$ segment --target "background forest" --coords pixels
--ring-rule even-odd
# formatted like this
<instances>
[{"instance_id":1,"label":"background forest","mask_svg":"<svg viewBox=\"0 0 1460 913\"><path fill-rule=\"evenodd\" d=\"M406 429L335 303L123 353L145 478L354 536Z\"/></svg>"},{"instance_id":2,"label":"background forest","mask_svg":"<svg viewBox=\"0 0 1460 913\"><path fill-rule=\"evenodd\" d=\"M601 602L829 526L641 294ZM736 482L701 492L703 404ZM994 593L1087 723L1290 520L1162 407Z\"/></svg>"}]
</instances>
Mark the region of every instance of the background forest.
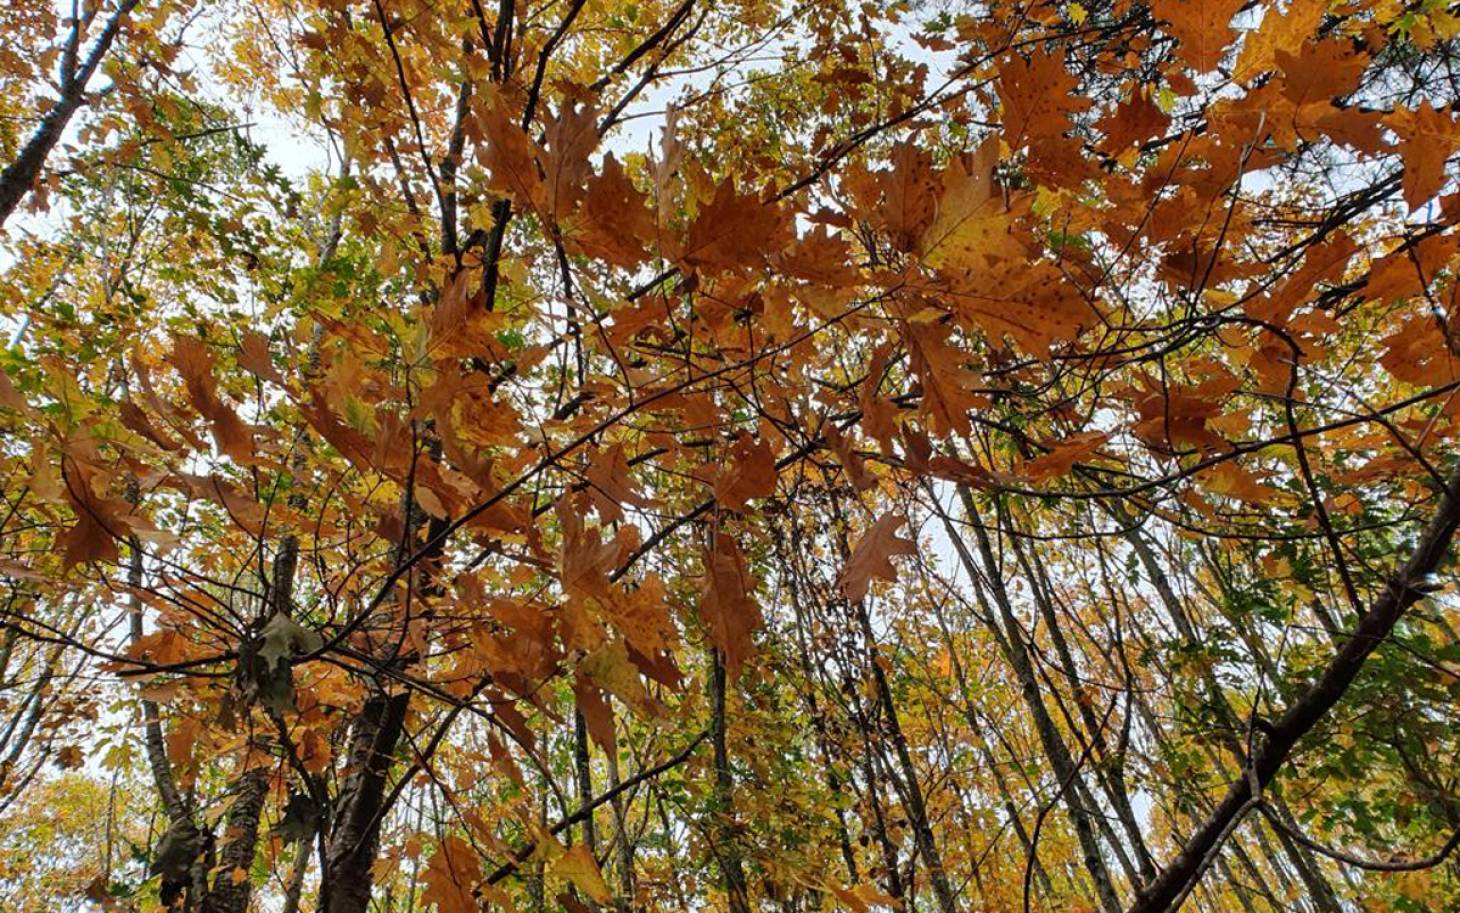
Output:
<instances>
[{"instance_id":1,"label":"background forest","mask_svg":"<svg viewBox=\"0 0 1460 913\"><path fill-rule=\"evenodd\" d=\"M1460 201L1451 160L1460 149L1460 17L1442 0L903 0L6 0L0 17L0 909L306 913L784 911L1345 913L1460 910L1460 602L1452 558L1460 510Z\"/></svg>"}]
</instances>

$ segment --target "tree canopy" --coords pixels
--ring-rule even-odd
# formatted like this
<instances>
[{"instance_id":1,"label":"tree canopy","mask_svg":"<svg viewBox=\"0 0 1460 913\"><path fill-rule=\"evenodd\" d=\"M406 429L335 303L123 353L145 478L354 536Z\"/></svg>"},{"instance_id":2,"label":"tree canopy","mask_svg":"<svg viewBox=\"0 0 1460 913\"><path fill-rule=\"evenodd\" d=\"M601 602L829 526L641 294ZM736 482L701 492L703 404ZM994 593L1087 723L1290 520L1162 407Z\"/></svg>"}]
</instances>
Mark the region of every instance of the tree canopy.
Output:
<instances>
[{"instance_id":1,"label":"tree canopy","mask_svg":"<svg viewBox=\"0 0 1460 913\"><path fill-rule=\"evenodd\" d=\"M1460 517L1460 187L1460 17L1442 0L899 0L71 0L10 0L0 13L0 906L7 910L401 913L499 911L1087 911L1091 913L1441 911L1460 907L1460 602L1452 548Z\"/></svg>"}]
</instances>

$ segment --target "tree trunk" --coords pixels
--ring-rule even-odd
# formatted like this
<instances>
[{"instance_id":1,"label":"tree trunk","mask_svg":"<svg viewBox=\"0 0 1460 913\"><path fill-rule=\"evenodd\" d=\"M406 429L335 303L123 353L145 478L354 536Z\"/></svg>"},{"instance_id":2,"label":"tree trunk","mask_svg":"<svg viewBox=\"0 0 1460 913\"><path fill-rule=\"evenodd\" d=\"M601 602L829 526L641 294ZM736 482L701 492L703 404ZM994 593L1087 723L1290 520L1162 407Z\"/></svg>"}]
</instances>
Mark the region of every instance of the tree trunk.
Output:
<instances>
[{"instance_id":1,"label":"tree trunk","mask_svg":"<svg viewBox=\"0 0 1460 913\"><path fill-rule=\"evenodd\" d=\"M712 738L715 769L715 809L719 822L716 828L716 853L720 861L725 891L727 895L730 913L749 913L748 889L734 826L733 800L732 796L733 780L728 758L726 704L727 675L722 654L717 650L711 650L711 678Z\"/></svg>"},{"instance_id":2,"label":"tree trunk","mask_svg":"<svg viewBox=\"0 0 1460 913\"><path fill-rule=\"evenodd\" d=\"M401 735L409 698L408 691L393 695L381 693L367 699L352 733L348 764L351 772L338 801L321 886L321 909L328 913L367 913L372 887L371 873L377 852L387 777L397 743Z\"/></svg>"},{"instance_id":3,"label":"tree trunk","mask_svg":"<svg viewBox=\"0 0 1460 913\"><path fill-rule=\"evenodd\" d=\"M125 18L137 4L139 0L124 0L108 20L84 61L76 62L74 54L81 38L82 23L74 21L72 34L69 38L61 82L61 96L45 115L36 131L21 149L14 160L0 172L0 228L5 223L24 197L32 190L51 151L60 140L74 114L83 104L88 83L112 45Z\"/></svg>"},{"instance_id":4,"label":"tree trunk","mask_svg":"<svg viewBox=\"0 0 1460 913\"><path fill-rule=\"evenodd\" d=\"M1274 722L1265 727L1265 738L1248 762L1246 774L1233 781L1214 812L1186 842L1178 856L1138 894L1128 913L1166 913L1179 905L1228 834L1261 795L1253 793L1271 784L1298 740L1322 720L1341 699L1362 668L1365 660L1389 635L1406 610L1429 593L1429 578L1447 555L1460 517L1460 469L1449 475L1440 506L1407 562L1393 573L1380 595L1375 599L1315 682Z\"/></svg>"},{"instance_id":5,"label":"tree trunk","mask_svg":"<svg viewBox=\"0 0 1460 913\"><path fill-rule=\"evenodd\" d=\"M987 572L989 585L1003 625L1000 640L1008 661L1015 671L1021 693L1034 721L1037 733L1059 784L1063 787L1062 796L1081 848L1083 862L1092 879L1101 907L1108 913L1119 913L1120 903L1096 837L1092 810L1085 807L1080 798L1085 792L1082 776L1042 700L1032 662L1026 648L992 547L967 487L959 485L958 492L975 534L976 543ZM985 599L977 568L971 565L966 567L980 602ZM960 558L967 562L972 560L965 549L958 549Z\"/></svg>"},{"instance_id":6,"label":"tree trunk","mask_svg":"<svg viewBox=\"0 0 1460 913\"><path fill-rule=\"evenodd\" d=\"M237 792L228 813L223 846L213 884L202 904L203 913L246 913L251 892L250 872L254 861L260 819L267 792L269 773L266 769L254 768L243 774L237 785ZM236 871L241 871L243 876L235 878Z\"/></svg>"}]
</instances>

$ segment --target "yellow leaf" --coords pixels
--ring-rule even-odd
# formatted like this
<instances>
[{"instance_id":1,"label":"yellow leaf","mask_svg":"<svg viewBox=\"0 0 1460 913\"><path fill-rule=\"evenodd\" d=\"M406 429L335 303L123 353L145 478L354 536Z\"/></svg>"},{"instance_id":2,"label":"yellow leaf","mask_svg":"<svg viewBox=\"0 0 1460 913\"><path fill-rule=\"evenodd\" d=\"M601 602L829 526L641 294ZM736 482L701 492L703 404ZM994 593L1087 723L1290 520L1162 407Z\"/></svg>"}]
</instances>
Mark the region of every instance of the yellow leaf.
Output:
<instances>
[{"instance_id":1,"label":"yellow leaf","mask_svg":"<svg viewBox=\"0 0 1460 913\"><path fill-rule=\"evenodd\" d=\"M602 904L611 901L611 894L587 845L579 844L567 850L551 864L550 871L552 875L569 881L593 901Z\"/></svg>"}]
</instances>

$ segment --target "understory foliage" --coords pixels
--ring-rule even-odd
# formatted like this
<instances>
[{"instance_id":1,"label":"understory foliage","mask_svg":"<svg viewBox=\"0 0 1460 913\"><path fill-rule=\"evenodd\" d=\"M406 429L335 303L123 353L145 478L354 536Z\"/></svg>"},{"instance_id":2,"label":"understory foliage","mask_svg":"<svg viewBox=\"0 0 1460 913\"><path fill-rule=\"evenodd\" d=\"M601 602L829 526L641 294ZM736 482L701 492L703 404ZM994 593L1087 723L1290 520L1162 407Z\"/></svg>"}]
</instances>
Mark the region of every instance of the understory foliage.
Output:
<instances>
[{"instance_id":1,"label":"understory foliage","mask_svg":"<svg viewBox=\"0 0 1460 913\"><path fill-rule=\"evenodd\" d=\"M1460 909L1460 598L1451 561L1460 508L1460 197L1455 184L1460 20L1443 0L911 0L878 4L833 0L9 0L0 7L0 900L6 911L803 911L1442 911Z\"/></svg>"}]
</instances>

